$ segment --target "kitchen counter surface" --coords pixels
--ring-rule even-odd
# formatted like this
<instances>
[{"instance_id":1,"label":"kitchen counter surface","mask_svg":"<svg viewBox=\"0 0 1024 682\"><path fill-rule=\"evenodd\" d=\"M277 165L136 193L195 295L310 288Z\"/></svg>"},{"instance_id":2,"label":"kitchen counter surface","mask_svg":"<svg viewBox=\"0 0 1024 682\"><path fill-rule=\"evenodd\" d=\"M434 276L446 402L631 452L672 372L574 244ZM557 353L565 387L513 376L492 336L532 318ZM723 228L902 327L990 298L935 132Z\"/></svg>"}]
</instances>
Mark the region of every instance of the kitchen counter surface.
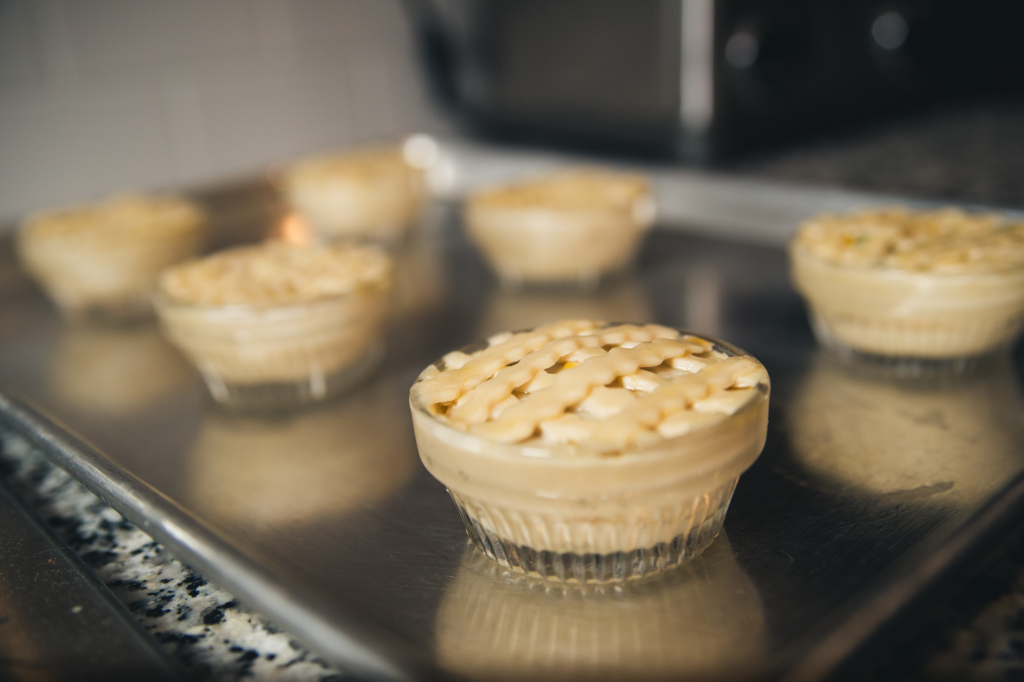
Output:
<instances>
[{"instance_id":1,"label":"kitchen counter surface","mask_svg":"<svg viewBox=\"0 0 1024 682\"><path fill-rule=\"evenodd\" d=\"M55 469L16 434L0 431L0 475L100 577L161 645L194 677L215 679L324 680L344 679L346 674L321 659L259 615L246 611L231 595L204 580L61 471ZM829 139L818 140L782 151L766 152L721 166L723 170L757 178L871 190L914 197L1024 208L1024 105L1013 102L983 105L964 105L907 117ZM876 679L1022 679L1024 667L1024 530L1017 531L940 602L912 642L871 665L867 674Z\"/></svg>"},{"instance_id":2,"label":"kitchen counter surface","mask_svg":"<svg viewBox=\"0 0 1024 682\"><path fill-rule=\"evenodd\" d=\"M212 584L173 557L157 543L57 467L52 465L20 436L0 427L0 473L4 484L18 494L97 575L155 639L190 675L200 679L318 680L324 682L343 679L343 673L258 615L246 610L230 594Z\"/></svg>"}]
</instances>

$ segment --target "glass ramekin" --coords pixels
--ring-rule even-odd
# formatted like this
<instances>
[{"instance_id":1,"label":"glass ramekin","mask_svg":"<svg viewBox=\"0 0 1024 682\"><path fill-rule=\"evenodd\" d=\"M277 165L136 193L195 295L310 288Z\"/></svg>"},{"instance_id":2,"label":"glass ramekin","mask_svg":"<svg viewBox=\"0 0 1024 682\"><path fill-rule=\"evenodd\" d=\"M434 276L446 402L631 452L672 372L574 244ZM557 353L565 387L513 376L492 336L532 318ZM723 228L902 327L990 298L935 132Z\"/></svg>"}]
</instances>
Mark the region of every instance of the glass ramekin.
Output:
<instances>
[{"instance_id":1,"label":"glass ramekin","mask_svg":"<svg viewBox=\"0 0 1024 682\"><path fill-rule=\"evenodd\" d=\"M389 287L377 286L358 290L352 293L300 304L267 306L247 305L206 306L177 304L158 294L155 305L165 336L190 358L202 375L215 401L235 409L287 407L321 400L345 390L371 373L384 354L383 329L389 301Z\"/></svg>"},{"instance_id":2,"label":"glass ramekin","mask_svg":"<svg viewBox=\"0 0 1024 682\"><path fill-rule=\"evenodd\" d=\"M1024 325L1024 269L965 274L940 274L887 269L864 269L838 266L814 257L798 246L789 248L793 283L807 301L814 332L821 343L848 355L856 353L871 357L923 363L951 362L992 353L1011 342Z\"/></svg>"},{"instance_id":3,"label":"glass ramekin","mask_svg":"<svg viewBox=\"0 0 1024 682\"><path fill-rule=\"evenodd\" d=\"M410 401L417 445L422 462L429 472L446 486L474 543L490 558L507 567L547 579L584 583L628 580L654 574L698 556L719 534L739 476L756 460L764 446L767 429L769 384L760 385L760 394L734 414L713 425L648 447L611 456L588 453L572 445L532 446L494 442L449 426L428 413L426 406ZM747 354L717 341L715 349L731 356Z\"/></svg>"}]
</instances>

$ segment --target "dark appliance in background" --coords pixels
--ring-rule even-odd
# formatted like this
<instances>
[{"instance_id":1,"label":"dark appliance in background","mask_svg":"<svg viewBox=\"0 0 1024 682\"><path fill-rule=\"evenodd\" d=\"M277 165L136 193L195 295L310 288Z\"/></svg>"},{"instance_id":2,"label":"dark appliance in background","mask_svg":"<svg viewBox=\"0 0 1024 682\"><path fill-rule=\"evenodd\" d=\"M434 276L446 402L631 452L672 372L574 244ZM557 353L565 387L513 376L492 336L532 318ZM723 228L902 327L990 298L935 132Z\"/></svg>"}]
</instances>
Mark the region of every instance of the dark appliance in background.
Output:
<instances>
[{"instance_id":1,"label":"dark appliance in background","mask_svg":"<svg viewBox=\"0 0 1024 682\"><path fill-rule=\"evenodd\" d=\"M521 142L701 160L939 100L981 93L1020 92L1024 80L1019 33L1024 21L1024 2L931 0L405 0L418 32L423 63L436 94L471 128L490 137Z\"/></svg>"}]
</instances>

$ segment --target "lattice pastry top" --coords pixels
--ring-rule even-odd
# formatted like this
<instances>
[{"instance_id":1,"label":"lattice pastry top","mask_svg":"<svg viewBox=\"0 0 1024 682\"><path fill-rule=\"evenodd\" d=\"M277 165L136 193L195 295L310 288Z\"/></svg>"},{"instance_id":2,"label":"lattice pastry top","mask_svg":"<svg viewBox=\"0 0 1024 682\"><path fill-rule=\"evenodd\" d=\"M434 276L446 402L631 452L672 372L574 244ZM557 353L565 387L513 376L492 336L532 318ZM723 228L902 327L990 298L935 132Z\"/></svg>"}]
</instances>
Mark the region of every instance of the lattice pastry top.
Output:
<instances>
[{"instance_id":1,"label":"lattice pastry top","mask_svg":"<svg viewBox=\"0 0 1024 682\"><path fill-rule=\"evenodd\" d=\"M486 347L472 352L454 351L424 371L412 389L412 401L451 427L497 442L542 445L571 444L604 452L636 449L682 435L724 420L767 390L769 379L763 366L751 356L737 356L710 341L658 325L611 325L591 320L568 320L522 332L499 334L489 339Z\"/></svg>"},{"instance_id":2,"label":"lattice pastry top","mask_svg":"<svg viewBox=\"0 0 1024 682\"><path fill-rule=\"evenodd\" d=\"M1024 223L1013 223L996 214L970 214L953 208L931 211L911 211L901 208L864 210L847 214L824 214L812 218L803 224L794 239L795 246L824 261L846 267L891 269L942 274L955 274L997 271L1024 267Z\"/></svg>"},{"instance_id":3,"label":"lattice pastry top","mask_svg":"<svg viewBox=\"0 0 1024 682\"><path fill-rule=\"evenodd\" d=\"M174 266L160 276L159 288L163 296L173 303L204 306L247 305L285 305L300 304L347 294L358 290L387 286L390 281L392 267L390 258L377 248L338 244L323 246L300 246L279 242L266 242L262 244L230 248L201 259Z\"/></svg>"},{"instance_id":4,"label":"lattice pastry top","mask_svg":"<svg viewBox=\"0 0 1024 682\"><path fill-rule=\"evenodd\" d=\"M351 151L308 158L295 163L285 172L284 181L293 188L300 186L310 188L336 185L340 183L357 186L364 185L378 185L383 182L408 182L419 177L422 171L407 162L400 148L396 147L368 147Z\"/></svg>"},{"instance_id":5,"label":"lattice pastry top","mask_svg":"<svg viewBox=\"0 0 1024 682\"><path fill-rule=\"evenodd\" d=\"M24 238L44 240L102 240L114 247L122 245L125 241L195 232L201 227L205 219L202 210L192 202L179 197L124 194L93 204L42 212L29 217L24 224Z\"/></svg>"},{"instance_id":6,"label":"lattice pastry top","mask_svg":"<svg viewBox=\"0 0 1024 682\"><path fill-rule=\"evenodd\" d=\"M648 180L641 175L593 168L579 168L564 171L541 177L484 189L475 193L469 200L469 208L479 207L517 209L563 210L623 209L629 211L638 210L638 201L643 204L639 210L652 211Z\"/></svg>"}]
</instances>

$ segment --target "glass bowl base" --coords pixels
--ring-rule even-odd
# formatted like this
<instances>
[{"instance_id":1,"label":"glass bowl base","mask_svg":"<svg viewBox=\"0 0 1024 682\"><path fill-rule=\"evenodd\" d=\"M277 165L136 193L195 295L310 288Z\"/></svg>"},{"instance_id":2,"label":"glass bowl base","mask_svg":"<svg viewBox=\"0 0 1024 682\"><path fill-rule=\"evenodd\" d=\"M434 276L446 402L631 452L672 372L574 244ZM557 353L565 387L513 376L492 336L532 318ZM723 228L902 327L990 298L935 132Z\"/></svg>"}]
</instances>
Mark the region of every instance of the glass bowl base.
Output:
<instances>
[{"instance_id":1,"label":"glass bowl base","mask_svg":"<svg viewBox=\"0 0 1024 682\"><path fill-rule=\"evenodd\" d=\"M369 377L379 364L384 354L384 344L376 344L354 361L329 374L313 371L301 380L254 383L242 383L232 382L216 375L204 373L204 379L215 402L229 410L238 411L259 411L294 408L328 399L345 392L359 384Z\"/></svg>"},{"instance_id":2,"label":"glass bowl base","mask_svg":"<svg viewBox=\"0 0 1024 682\"><path fill-rule=\"evenodd\" d=\"M490 559L511 570L547 580L560 582L589 583L619 582L644 578L686 563L700 555L714 540L722 528L725 513L715 514L685 535L677 535L670 543L659 543L651 547L603 554L563 552L537 550L508 541L487 530L459 504L458 509L467 531L476 546Z\"/></svg>"}]
</instances>

